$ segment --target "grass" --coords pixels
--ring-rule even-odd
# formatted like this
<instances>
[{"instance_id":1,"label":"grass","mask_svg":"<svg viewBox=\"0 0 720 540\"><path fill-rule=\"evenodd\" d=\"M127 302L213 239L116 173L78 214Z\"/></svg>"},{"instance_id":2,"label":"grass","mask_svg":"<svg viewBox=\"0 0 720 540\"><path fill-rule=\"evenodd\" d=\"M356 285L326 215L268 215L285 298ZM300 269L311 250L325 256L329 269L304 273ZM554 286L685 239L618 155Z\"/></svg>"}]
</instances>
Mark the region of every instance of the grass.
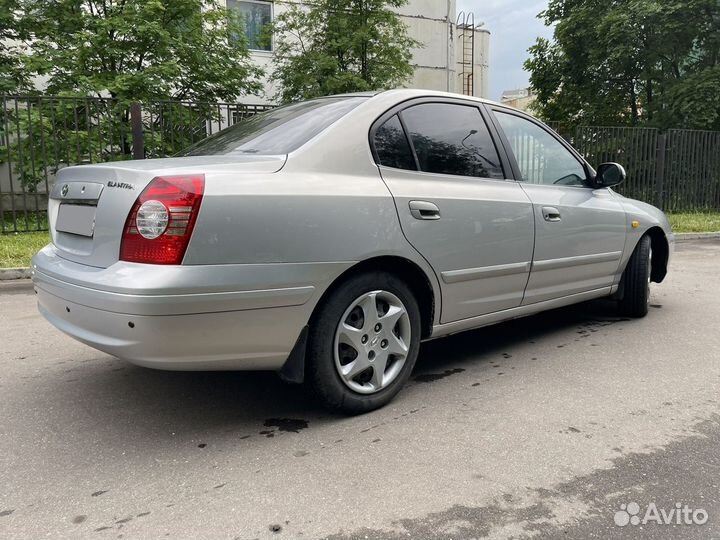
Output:
<instances>
[{"instance_id":1,"label":"grass","mask_svg":"<svg viewBox=\"0 0 720 540\"><path fill-rule=\"evenodd\" d=\"M30 265L30 259L37 251L50 242L49 232L31 232L29 233L13 233L0 235L0 268L27 267Z\"/></svg>"},{"instance_id":2,"label":"grass","mask_svg":"<svg viewBox=\"0 0 720 540\"><path fill-rule=\"evenodd\" d=\"M30 266L30 259L37 251L50 242L49 231L38 231L38 229L48 229L46 212L27 211L27 215L23 212L18 211L13 218L12 212L6 211L1 215L0 226L0 242L0 268L26 267ZM16 228L20 231L28 230L33 232L10 232Z\"/></svg>"},{"instance_id":3,"label":"grass","mask_svg":"<svg viewBox=\"0 0 720 540\"><path fill-rule=\"evenodd\" d=\"M695 213L681 213L667 214L675 233L720 232L720 212L697 212Z\"/></svg>"},{"instance_id":4,"label":"grass","mask_svg":"<svg viewBox=\"0 0 720 540\"><path fill-rule=\"evenodd\" d=\"M29 267L31 257L40 249L50 241L49 232L29 232L27 233L18 233L0 234L0 268L19 267ZM720 212L707 212L703 213L682 213L668 214L675 233L692 232L720 232Z\"/></svg>"}]
</instances>

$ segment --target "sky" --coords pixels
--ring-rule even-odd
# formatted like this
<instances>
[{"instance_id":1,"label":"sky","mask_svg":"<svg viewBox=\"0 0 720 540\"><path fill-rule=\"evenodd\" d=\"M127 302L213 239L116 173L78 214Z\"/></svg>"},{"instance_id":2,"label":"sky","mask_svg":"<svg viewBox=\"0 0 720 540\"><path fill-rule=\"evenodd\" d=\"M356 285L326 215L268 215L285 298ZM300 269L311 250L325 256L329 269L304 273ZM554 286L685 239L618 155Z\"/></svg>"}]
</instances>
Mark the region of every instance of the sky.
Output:
<instances>
[{"instance_id":1,"label":"sky","mask_svg":"<svg viewBox=\"0 0 720 540\"><path fill-rule=\"evenodd\" d=\"M490 44L490 99L498 100L503 91L528 86L528 73L523 70L523 63L528 57L527 49L533 44L538 36L552 37L552 29L545 26L537 16L547 5L547 0L457 0L458 13L462 10L475 12L476 23L482 21L491 33Z\"/></svg>"}]
</instances>

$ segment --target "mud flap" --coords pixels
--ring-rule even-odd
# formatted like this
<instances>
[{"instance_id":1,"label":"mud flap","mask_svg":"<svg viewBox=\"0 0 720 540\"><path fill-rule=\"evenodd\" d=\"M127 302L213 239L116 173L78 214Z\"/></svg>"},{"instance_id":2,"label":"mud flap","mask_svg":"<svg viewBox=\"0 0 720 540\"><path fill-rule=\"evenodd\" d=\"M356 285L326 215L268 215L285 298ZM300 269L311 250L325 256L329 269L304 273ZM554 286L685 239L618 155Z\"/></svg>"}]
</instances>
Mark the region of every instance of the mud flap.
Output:
<instances>
[{"instance_id":1,"label":"mud flap","mask_svg":"<svg viewBox=\"0 0 720 540\"><path fill-rule=\"evenodd\" d=\"M284 382L292 384L301 384L304 382L305 364L305 359L309 329L308 324L303 328L287 360L279 372L279 376Z\"/></svg>"}]
</instances>

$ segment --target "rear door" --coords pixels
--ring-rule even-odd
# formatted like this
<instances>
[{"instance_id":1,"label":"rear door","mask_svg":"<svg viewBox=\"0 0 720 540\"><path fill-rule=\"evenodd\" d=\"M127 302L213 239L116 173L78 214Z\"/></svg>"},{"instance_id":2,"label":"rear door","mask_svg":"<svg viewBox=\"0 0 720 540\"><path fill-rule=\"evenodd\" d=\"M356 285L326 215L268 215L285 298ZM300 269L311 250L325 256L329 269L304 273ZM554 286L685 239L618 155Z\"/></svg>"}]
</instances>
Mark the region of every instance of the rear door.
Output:
<instances>
[{"instance_id":1,"label":"rear door","mask_svg":"<svg viewBox=\"0 0 720 540\"><path fill-rule=\"evenodd\" d=\"M620 263L626 240L626 221L624 209L618 198L608 189L593 189L588 182L589 170L585 163L550 129L526 115L499 107L491 107L496 122L516 168L516 176L533 203L536 232L535 247L532 270L523 303L530 304L612 286Z\"/></svg>"},{"instance_id":2,"label":"rear door","mask_svg":"<svg viewBox=\"0 0 720 540\"><path fill-rule=\"evenodd\" d=\"M375 156L383 179L394 196L403 232L409 241L430 264L438 276L442 292L441 322L446 323L519 306L527 283L532 256L534 227L531 203L519 184L507 179L509 166L503 152L498 152L490 134L484 113L477 104L460 100L434 100L414 100L390 111L377 121L371 133Z\"/></svg>"}]
</instances>

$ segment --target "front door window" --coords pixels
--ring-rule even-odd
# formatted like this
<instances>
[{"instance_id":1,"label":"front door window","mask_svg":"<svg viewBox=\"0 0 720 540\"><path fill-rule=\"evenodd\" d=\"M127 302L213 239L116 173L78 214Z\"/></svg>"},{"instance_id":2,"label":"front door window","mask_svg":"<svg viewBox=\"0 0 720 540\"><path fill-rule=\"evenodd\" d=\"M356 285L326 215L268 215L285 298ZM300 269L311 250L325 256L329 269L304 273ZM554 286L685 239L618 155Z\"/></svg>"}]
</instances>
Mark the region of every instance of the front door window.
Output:
<instances>
[{"instance_id":1,"label":"front door window","mask_svg":"<svg viewBox=\"0 0 720 540\"><path fill-rule=\"evenodd\" d=\"M496 111L495 115L510 143L524 182L535 184L575 186L586 186L586 172L584 167L576 157L570 152L552 135L537 124L517 115Z\"/></svg>"}]
</instances>

